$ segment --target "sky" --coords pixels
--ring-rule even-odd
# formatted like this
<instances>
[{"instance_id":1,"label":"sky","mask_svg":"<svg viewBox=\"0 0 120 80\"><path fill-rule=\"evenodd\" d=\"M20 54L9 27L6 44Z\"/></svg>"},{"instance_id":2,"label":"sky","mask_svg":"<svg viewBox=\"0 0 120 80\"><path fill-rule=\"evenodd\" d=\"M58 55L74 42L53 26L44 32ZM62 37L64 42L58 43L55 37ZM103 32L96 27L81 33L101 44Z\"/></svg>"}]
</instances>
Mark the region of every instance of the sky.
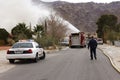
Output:
<instances>
[{"instance_id":1,"label":"sky","mask_svg":"<svg viewBox=\"0 0 120 80\"><path fill-rule=\"evenodd\" d=\"M120 1L120 0L41 0L44 1L50 2L53 1L65 1L74 3L78 3L82 2L82 3L86 2L90 2L103 3L109 3L115 1Z\"/></svg>"}]
</instances>

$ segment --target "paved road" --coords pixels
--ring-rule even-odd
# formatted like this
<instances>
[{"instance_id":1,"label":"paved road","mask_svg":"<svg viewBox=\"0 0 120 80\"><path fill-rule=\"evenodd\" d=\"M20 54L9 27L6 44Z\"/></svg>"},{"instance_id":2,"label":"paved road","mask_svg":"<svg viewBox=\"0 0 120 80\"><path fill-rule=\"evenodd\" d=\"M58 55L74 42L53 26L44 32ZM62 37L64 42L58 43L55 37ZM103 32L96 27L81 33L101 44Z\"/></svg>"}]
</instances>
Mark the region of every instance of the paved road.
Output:
<instances>
[{"instance_id":1,"label":"paved road","mask_svg":"<svg viewBox=\"0 0 120 80\"><path fill-rule=\"evenodd\" d=\"M91 61L89 57L89 51L85 48L79 48L75 49L69 49L54 53L55 54L49 54L46 59L42 61L42 60L37 63L25 62L19 62L19 61L12 65L17 65L16 67L4 73L0 74L0 80L120 80L120 74L112 67L108 58L104 56L100 50L97 50L97 52L98 60L95 60Z\"/></svg>"}]
</instances>

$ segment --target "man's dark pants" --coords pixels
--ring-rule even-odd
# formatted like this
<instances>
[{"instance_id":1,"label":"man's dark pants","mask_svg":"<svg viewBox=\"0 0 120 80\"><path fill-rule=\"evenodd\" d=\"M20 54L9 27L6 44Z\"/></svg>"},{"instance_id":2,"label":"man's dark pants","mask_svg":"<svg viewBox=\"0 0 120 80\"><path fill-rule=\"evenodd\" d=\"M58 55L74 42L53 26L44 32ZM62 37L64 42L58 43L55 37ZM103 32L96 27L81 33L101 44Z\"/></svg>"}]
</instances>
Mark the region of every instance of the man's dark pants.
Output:
<instances>
[{"instance_id":1,"label":"man's dark pants","mask_svg":"<svg viewBox=\"0 0 120 80\"><path fill-rule=\"evenodd\" d=\"M94 58L97 59L96 54L96 48L91 49L93 48L90 49L90 54L91 60L93 60L93 56L94 54Z\"/></svg>"}]
</instances>

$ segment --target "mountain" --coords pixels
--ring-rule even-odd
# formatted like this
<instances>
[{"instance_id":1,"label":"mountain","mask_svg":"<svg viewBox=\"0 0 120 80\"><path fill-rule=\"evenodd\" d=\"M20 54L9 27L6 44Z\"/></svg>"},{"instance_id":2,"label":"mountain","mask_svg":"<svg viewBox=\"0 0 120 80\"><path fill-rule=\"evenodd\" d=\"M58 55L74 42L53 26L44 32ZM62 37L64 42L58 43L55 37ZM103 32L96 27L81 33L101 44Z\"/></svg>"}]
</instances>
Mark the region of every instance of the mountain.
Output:
<instances>
[{"instance_id":1,"label":"mountain","mask_svg":"<svg viewBox=\"0 0 120 80\"><path fill-rule=\"evenodd\" d=\"M120 1L116 2L108 3L110 4L106 3L96 3L92 2L84 3L71 3L62 1L50 2L44 2L37 0L32 0L35 2L40 3L38 4L42 3L49 7L53 8L56 12L66 20L68 21L81 31L90 32L96 32L97 28L96 21L97 23L98 17L99 19L101 15L108 14L112 14L118 17L118 21L120 22Z\"/></svg>"}]
</instances>

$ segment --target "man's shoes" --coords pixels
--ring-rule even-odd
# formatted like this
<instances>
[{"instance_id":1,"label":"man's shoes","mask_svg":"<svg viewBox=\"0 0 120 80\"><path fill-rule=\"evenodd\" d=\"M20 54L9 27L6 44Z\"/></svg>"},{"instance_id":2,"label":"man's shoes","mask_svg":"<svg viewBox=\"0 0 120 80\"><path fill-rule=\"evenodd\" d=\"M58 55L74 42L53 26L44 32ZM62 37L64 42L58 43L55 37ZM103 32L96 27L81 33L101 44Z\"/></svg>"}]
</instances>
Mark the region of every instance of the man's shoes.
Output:
<instances>
[{"instance_id":1,"label":"man's shoes","mask_svg":"<svg viewBox=\"0 0 120 80\"><path fill-rule=\"evenodd\" d=\"M94 59L89 59L92 60Z\"/></svg>"},{"instance_id":2,"label":"man's shoes","mask_svg":"<svg viewBox=\"0 0 120 80\"><path fill-rule=\"evenodd\" d=\"M92 58L89 60L94 60ZM97 60L97 58L94 59Z\"/></svg>"},{"instance_id":3,"label":"man's shoes","mask_svg":"<svg viewBox=\"0 0 120 80\"><path fill-rule=\"evenodd\" d=\"M97 57L95 57L95 60L97 60Z\"/></svg>"}]
</instances>

